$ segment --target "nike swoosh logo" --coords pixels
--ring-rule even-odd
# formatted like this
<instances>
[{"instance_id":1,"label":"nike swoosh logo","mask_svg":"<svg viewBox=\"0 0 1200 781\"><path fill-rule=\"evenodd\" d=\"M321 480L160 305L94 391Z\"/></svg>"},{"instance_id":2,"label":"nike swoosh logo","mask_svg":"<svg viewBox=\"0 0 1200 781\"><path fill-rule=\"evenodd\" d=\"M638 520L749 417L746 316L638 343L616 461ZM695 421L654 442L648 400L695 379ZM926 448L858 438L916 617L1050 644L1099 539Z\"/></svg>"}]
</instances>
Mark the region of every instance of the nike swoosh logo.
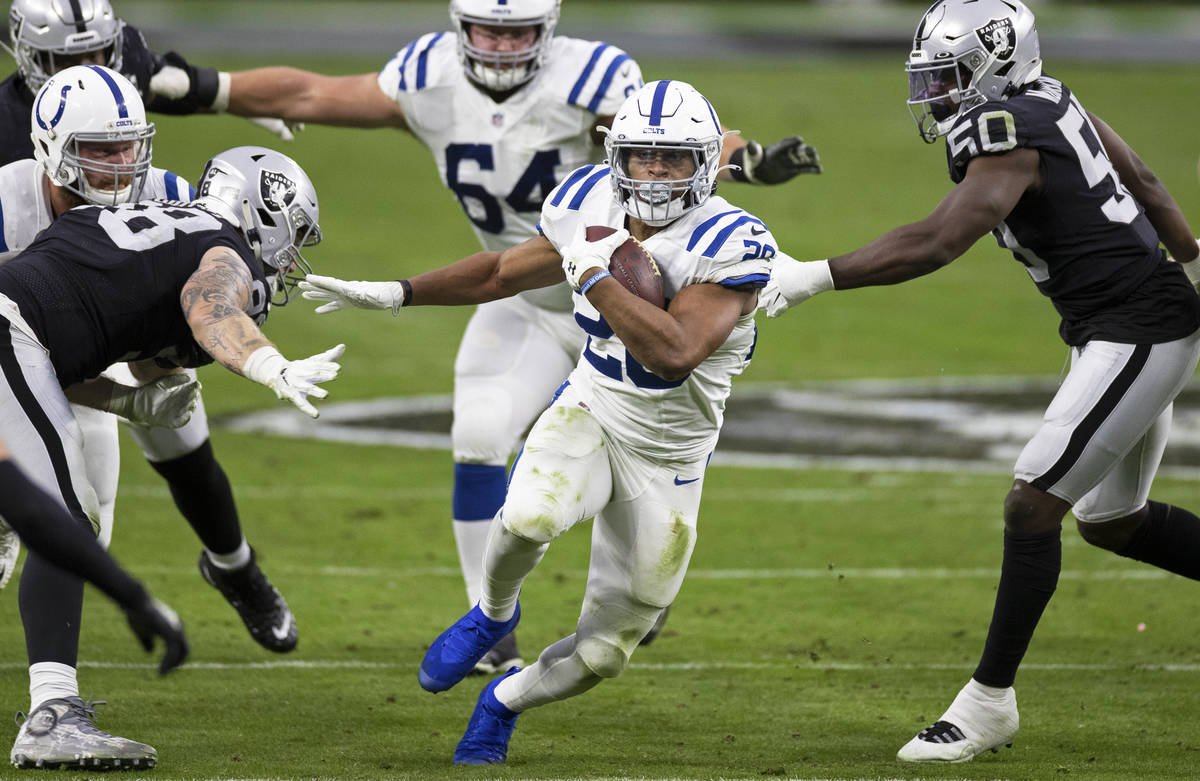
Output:
<instances>
[{"instance_id":1,"label":"nike swoosh logo","mask_svg":"<svg viewBox=\"0 0 1200 781\"><path fill-rule=\"evenodd\" d=\"M695 478L683 480L677 475L674 479L674 484L678 486L686 485L695 482L701 478Z\"/></svg>"},{"instance_id":2,"label":"nike swoosh logo","mask_svg":"<svg viewBox=\"0 0 1200 781\"><path fill-rule=\"evenodd\" d=\"M272 633L276 639L283 640L287 638L290 632L293 622L293 617L289 609L286 613L282 622L276 627L272 627Z\"/></svg>"},{"instance_id":3,"label":"nike swoosh logo","mask_svg":"<svg viewBox=\"0 0 1200 781\"><path fill-rule=\"evenodd\" d=\"M760 235L768 231L764 228L757 228L751 225L750 229L751 235Z\"/></svg>"}]
</instances>

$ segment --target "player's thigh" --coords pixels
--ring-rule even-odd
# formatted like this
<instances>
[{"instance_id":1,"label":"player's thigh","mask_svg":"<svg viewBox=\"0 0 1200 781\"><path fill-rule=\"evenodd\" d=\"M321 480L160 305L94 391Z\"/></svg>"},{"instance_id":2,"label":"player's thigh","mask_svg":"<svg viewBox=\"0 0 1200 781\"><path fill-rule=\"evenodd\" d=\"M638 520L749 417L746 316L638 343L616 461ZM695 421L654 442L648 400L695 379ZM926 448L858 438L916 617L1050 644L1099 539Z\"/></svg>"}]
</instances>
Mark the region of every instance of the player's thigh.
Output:
<instances>
[{"instance_id":1,"label":"player's thigh","mask_svg":"<svg viewBox=\"0 0 1200 781\"><path fill-rule=\"evenodd\" d=\"M96 495L97 501L99 525L98 539L102 546L107 548L111 540L113 529L120 468L120 451L117 416L81 405L72 404L71 408L82 432L86 476Z\"/></svg>"},{"instance_id":2,"label":"player's thigh","mask_svg":"<svg viewBox=\"0 0 1200 781\"><path fill-rule=\"evenodd\" d=\"M99 527L99 515L96 494L88 480L81 431L44 348L22 332L0 319L0 411L0 435L6 442L14 460L38 486L60 500L77 518L89 520L95 532Z\"/></svg>"},{"instance_id":3,"label":"player's thigh","mask_svg":"<svg viewBox=\"0 0 1200 781\"><path fill-rule=\"evenodd\" d=\"M451 433L455 462L504 464L531 423L547 406L575 363L581 346L578 328L569 321L569 315L549 313L535 308L520 299L506 299L479 306L467 327L455 362L454 415Z\"/></svg>"},{"instance_id":4,"label":"player's thigh","mask_svg":"<svg viewBox=\"0 0 1200 781\"><path fill-rule=\"evenodd\" d=\"M1081 498L1073 507L1074 516L1080 521L1100 523L1128 516L1145 506L1168 440L1173 413L1173 405L1169 405L1159 416L1141 439L1109 472L1098 485Z\"/></svg>"},{"instance_id":5,"label":"player's thigh","mask_svg":"<svg viewBox=\"0 0 1200 781\"><path fill-rule=\"evenodd\" d=\"M536 421L514 466L501 516L506 529L520 537L541 543L552 540L575 524L596 514L612 494L612 479L607 442L600 426L587 410L560 397Z\"/></svg>"},{"instance_id":6,"label":"player's thigh","mask_svg":"<svg viewBox=\"0 0 1200 781\"><path fill-rule=\"evenodd\" d=\"M1106 342L1091 342L1075 352L1070 371L1044 415L1041 427L1022 451L1015 468L1015 476L1073 505L1100 483L1109 472L1131 452L1191 377L1200 354L1200 332L1187 338L1159 345L1129 345Z\"/></svg>"}]
</instances>

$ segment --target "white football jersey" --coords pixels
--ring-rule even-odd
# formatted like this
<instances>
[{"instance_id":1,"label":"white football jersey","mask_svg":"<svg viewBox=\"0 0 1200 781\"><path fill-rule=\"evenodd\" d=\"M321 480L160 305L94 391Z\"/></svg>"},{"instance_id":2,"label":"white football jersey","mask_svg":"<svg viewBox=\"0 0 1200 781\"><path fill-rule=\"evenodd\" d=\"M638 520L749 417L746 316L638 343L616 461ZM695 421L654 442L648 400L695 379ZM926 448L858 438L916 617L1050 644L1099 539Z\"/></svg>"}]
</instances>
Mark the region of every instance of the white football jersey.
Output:
<instances>
[{"instance_id":1,"label":"white football jersey","mask_svg":"<svg viewBox=\"0 0 1200 781\"><path fill-rule=\"evenodd\" d=\"M33 159L22 159L0 167L0 263L7 261L29 246L37 235L51 224L54 218L50 203L49 181L43 174L42 164ZM151 167L143 192L143 200L193 200L194 190L186 180L166 170Z\"/></svg>"},{"instance_id":2,"label":"white football jersey","mask_svg":"<svg viewBox=\"0 0 1200 781\"><path fill-rule=\"evenodd\" d=\"M757 336L753 312L741 316L727 340L683 380L670 381L657 377L639 364L584 295L574 294L574 318L589 336L581 358L569 379L607 430L626 446L651 459L673 461L703 458L715 448L733 378L748 366ZM769 280L771 259L776 253L776 240L760 220L715 195L642 243L661 270L667 302L684 287L702 282L737 288L760 288ZM573 238L579 225L623 227L626 214L614 199L610 167L592 164L570 174L545 203L540 228L560 252Z\"/></svg>"},{"instance_id":3,"label":"white football jersey","mask_svg":"<svg viewBox=\"0 0 1200 781\"><path fill-rule=\"evenodd\" d=\"M443 183L456 195L484 250L501 251L537 235L537 223L543 202L564 175L587 163L601 160L602 150L591 140L597 117L614 115L625 98L643 84L640 68L628 54L610 44L560 37L553 39L548 57L533 79L499 104L468 80L458 59L456 37L452 32L424 35L397 53L381 71L377 80L383 92L400 106L412 131L432 152ZM569 289L565 285L521 294L529 301L552 310L571 311Z\"/></svg>"}]
</instances>

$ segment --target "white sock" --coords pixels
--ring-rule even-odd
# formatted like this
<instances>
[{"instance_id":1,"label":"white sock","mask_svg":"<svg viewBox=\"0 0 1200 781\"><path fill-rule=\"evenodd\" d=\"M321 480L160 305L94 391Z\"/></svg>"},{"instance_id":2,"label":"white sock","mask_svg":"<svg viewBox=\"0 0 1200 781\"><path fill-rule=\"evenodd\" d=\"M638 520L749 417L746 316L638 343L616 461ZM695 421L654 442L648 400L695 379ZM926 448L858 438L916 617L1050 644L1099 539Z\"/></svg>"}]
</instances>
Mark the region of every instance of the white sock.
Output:
<instances>
[{"instance_id":1,"label":"white sock","mask_svg":"<svg viewBox=\"0 0 1200 781\"><path fill-rule=\"evenodd\" d=\"M455 519L453 525L461 569L466 587L469 606L473 606L480 601L484 568L484 556L491 527L494 522L485 520L463 521Z\"/></svg>"},{"instance_id":2,"label":"white sock","mask_svg":"<svg viewBox=\"0 0 1200 781\"><path fill-rule=\"evenodd\" d=\"M536 543L513 534L507 530L500 515L491 525L491 532L484 558L484 573L479 604L482 612L489 618L496 621L508 621L514 614L519 592L524 579L540 561L550 543Z\"/></svg>"},{"instance_id":3,"label":"white sock","mask_svg":"<svg viewBox=\"0 0 1200 781\"><path fill-rule=\"evenodd\" d=\"M76 669L68 665L51 662L40 662L30 665L29 670L30 713L47 700L79 696Z\"/></svg>"},{"instance_id":4,"label":"white sock","mask_svg":"<svg viewBox=\"0 0 1200 781\"><path fill-rule=\"evenodd\" d=\"M207 554L209 558L216 567L226 570L237 570L247 565L251 559L251 554L250 547L243 536L240 546L231 553L222 554L218 554L206 549Z\"/></svg>"},{"instance_id":5,"label":"white sock","mask_svg":"<svg viewBox=\"0 0 1200 781\"><path fill-rule=\"evenodd\" d=\"M971 678L968 683L966 688L970 688L981 697L987 699L999 702L1006 699L1009 688L998 688L985 685Z\"/></svg>"}]
</instances>

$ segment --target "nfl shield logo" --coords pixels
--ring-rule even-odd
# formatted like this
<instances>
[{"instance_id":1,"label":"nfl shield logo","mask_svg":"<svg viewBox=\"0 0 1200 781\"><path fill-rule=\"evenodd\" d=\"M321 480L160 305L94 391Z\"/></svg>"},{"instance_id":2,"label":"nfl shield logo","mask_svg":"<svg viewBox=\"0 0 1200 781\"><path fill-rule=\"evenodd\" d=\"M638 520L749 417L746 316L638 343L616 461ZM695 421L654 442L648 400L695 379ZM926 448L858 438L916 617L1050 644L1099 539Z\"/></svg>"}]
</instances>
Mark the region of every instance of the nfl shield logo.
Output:
<instances>
[{"instance_id":1,"label":"nfl shield logo","mask_svg":"<svg viewBox=\"0 0 1200 781\"><path fill-rule=\"evenodd\" d=\"M495 113L492 117L492 122L495 127L499 127L503 125L504 119L504 115L501 113Z\"/></svg>"},{"instance_id":2,"label":"nfl shield logo","mask_svg":"<svg viewBox=\"0 0 1200 781\"><path fill-rule=\"evenodd\" d=\"M296 193L296 186L293 181L281 173L262 169L260 176L260 194L265 205L269 208L276 211L282 211L294 200Z\"/></svg>"},{"instance_id":3,"label":"nfl shield logo","mask_svg":"<svg viewBox=\"0 0 1200 781\"><path fill-rule=\"evenodd\" d=\"M982 45L998 59L1005 60L1011 57L1015 49L1015 32L1010 19L991 20L993 21L975 31Z\"/></svg>"}]
</instances>

